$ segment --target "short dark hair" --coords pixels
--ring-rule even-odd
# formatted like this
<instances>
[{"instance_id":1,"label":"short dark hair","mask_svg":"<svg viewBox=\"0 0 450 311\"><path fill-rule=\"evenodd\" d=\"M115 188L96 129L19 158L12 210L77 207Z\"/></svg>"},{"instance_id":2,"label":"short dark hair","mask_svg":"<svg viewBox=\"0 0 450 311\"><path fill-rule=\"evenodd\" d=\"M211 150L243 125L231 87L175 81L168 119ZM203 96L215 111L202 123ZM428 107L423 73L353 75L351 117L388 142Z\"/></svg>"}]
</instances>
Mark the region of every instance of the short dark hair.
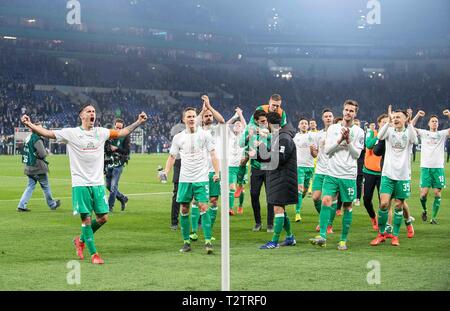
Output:
<instances>
[{"instance_id":1,"label":"short dark hair","mask_svg":"<svg viewBox=\"0 0 450 311\"><path fill-rule=\"evenodd\" d=\"M429 117L429 122L432 118L436 118L439 122L439 117L436 115L432 115Z\"/></svg>"},{"instance_id":2,"label":"short dark hair","mask_svg":"<svg viewBox=\"0 0 450 311\"><path fill-rule=\"evenodd\" d=\"M359 108L359 106L358 102L354 100L349 99L345 101L343 105L344 108L347 105L351 105L355 107L355 112L358 112Z\"/></svg>"},{"instance_id":3,"label":"short dark hair","mask_svg":"<svg viewBox=\"0 0 450 311\"><path fill-rule=\"evenodd\" d=\"M407 112L407 111L400 109L398 109L393 112L395 113L403 113L407 119L409 116Z\"/></svg>"},{"instance_id":4,"label":"short dark hair","mask_svg":"<svg viewBox=\"0 0 450 311\"><path fill-rule=\"evenodd\" d=\"M322 110L322 115L326 113L326 112L330 112L333 113L331 109L330 108L326 108Z\"/></svg>"},{"instance_id":5,"label":"short dark hair","mask_svg":"<svg viewBox=\"0 0 450 311\"><path fill-rule=\"evenodd\" d=\"M268 122L268 123L273 124L280 125L281 123L281 116L276 112L270 112L266 115Z\"/></svg>"},{"instance_id":6,"label":"short dark hair","mask_svg":"<svg viewBox=\"0 0 450 311\"><path fill-rule=\"evenodd\" d=\"M298 121L300 122L300 121L304 120L308 121L308 124L309 122L308 118L304 117L305 116L300 116Z\"/></svg>"},{"instance_id":7,"label":"short dark hair","mask_svg":"<svg viewBox=\"0 0 450 311\"><path fill-rule=\"evenodd\" d=\"M124 124L124 120L120 118L118 118L115 120L115 124L118 123Z\"/></svg>"},{"instance_id":8,"label":"short dark hair","mask_svg":"<svg viewBox=\"0 0 450 311\"><path fill-rule=\"evenodd\" d=\"M256 110L253 115L254 120L257 121L260 117L264 116L267 116L267 113L263 110Z\"/></svg>"},{"instance_id":9,"label":"short dark hair","mask_svg":"<svg viewBox=\"0 0 450 311\"><path fill-rule=\"evenodd\" d=\"M282 99L281 95L277 94L272 94L270 98L271 100L276 101L281 101Z\"/></svg>"},{"instance_id":10,"label":"short dark hair","mask_svg":"<svg viewBox=\"0 0 450 311\"><path fill-rule=\"evenodd\" d=\"M377 122L378 123L380 123L382 119L389 117L386 113L381 114L379 117L378 115Z\"/></svg>"},{"instance_id":11,"label":"short dark hair","mask_svg":"<svg viewBox=\"0 0 450 311\"><path fill-rule=\"evenodd\" d=\"M85 108L89 106L95 107L94 108L97 112L97 108L94 104L87 102L89 103L86 103L81 106L78 114L80 115Z\"/></svg>"},{"instance_id":12,"label":"short dark hair","mask_svg":"<svg viewBox=\"0 0 450 311\"><path fill-rule=\"evenodd\" d=\"M197 110L193 107L186 107L183 111L183 120L184 118L184 117L186 113L186 112L191 111L197 112L195 111Z\"/></svg>"}]
</instances>

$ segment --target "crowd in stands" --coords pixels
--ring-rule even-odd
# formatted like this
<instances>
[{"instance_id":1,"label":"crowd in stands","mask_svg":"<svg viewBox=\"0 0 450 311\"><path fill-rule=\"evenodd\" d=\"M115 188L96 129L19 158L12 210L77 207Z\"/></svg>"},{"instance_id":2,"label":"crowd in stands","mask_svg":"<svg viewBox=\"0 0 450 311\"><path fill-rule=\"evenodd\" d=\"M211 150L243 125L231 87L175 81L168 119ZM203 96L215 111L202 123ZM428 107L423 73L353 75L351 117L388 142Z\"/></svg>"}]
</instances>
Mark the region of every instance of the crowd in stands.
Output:
<instances>
[{"instance_id":1,"label":"crowd in stands","mask_svg":"<svg viewBox=\"0 0 450 311\"><path fill-rule=\"evenodd\" d=\"M71 102L69 98L55 92L35 91L33 85L23 85L0 79L0 153L13 152L7 147L13 144L14 128L20 127L20 116L27 113L33 121L42 121L47 128L60 128L77 125L79 104ZM149 116L149 122L144 125L144 139L149 152L161 152L168 147L170 128L180 120L179 111L154 96L137 93L133 91L123 91L118 89L107 93L91 93L87 94L93 101L98 109L97 126L112 127L116 118L124 119L127 125L135 121L139 112L146 111ZM55 145L55 150L59 150Z\"/></svg>"},{"instance_id":2,"label":"crowd in stands","mask_svg":"<svg viewBox=\"0 0 450 311\"><path fill-rule=\"evenodd\" d=\"M165 90L170 88L177 90L186 90L199 92L215 88L211 83L189 65L179 65L175 63L161 63L158 57L150 58L140 58L133 55L121 56L90 55L79 58L75 56L58 56L38 50L17 48L16 46L0 45L0 66L2 70L2 76L18 83L32 83L39 84L108 87Z\"/></svg>"},{"instance_id":3,"label":"crowd in stands","mask_svg":"<svg viewBox=\"0 0 450 311\"><path fill-rule=\"evenodd\" d=\"M170 130L180 119L178 108L170 104L163 98L130 90L125 90L117 89L107 93L87 93L91 98L95 100L99 109L99 113L97 117L98 124L102 126L112 126L113 121L117 118L125 119L125 126L135 121L137 116L141 111L145 111L150 119L143 125L144 133L144 140L146 140L147 152L162 152L163 148L167 149Z\"/></svg>"},{"instance_id":4,"label":"crowd in stands","mask_svg":"<svg viewBox=\"0 0 450 311\"><path fill-rule=\"evenodd\" d=\"M443 126L448 126L448 121L442 115L442 111L450 107L450 77L432 68L424 71L399 74L386 72L381 76L370 77L362 74L349 81L334 81L315 78L294 72L291 80L278 78L264 66L247 63L232 66L211 64L206 66L172 63L167 60L151 62L145 58L116 58L112 57L98 58L83 57L63 58L47 53L0 44L0 150L5 153L15 127L20 126L19 117L26 112L32 119L45 121L46 126L56 128L75 126L78 121L77 115L79 104L71 98L55 91L39 91L34 88L36 84L100 87L107 87L110 91L84 93L98 106L98 126L111 126L115 118L121 117L127 125L133 122L140 111L146 111L150 119L144 127L144 138L148 152L161 152L167 148L171 138L170 130L174 124L180 122L182 110L188 106L201 107L200 95L214 93L211 99L213 106L228 119L234 114L234 108L239 105L248 121L256 106L266 103L271 94L278 93L283 96L283 106L291 122L295 123L301 115L319 120L323 108L332 108L336 115L340 115L342 103L349 98L359 101L361 108L357 118L367 122L374 122L379 115L385 112L389 104L402 109L411 108L415 111L422 109L431 114L436 114L443 119ZM138 90L168 90L172 98L152 95ZM426 118L419 122L418 127L426 127ZM198 96L188 96L183 92L196 92Z\"/></svg>"}]
</instances>

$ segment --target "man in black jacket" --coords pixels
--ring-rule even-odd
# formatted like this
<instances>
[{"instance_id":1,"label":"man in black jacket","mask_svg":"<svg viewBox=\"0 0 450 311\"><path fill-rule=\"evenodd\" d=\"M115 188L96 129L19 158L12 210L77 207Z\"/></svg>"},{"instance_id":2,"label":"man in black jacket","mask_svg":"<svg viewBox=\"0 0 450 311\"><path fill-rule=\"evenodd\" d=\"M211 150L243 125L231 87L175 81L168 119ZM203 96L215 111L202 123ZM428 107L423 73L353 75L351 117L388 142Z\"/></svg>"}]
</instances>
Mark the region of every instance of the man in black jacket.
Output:
<instances>
[{"instance_id":1,"label":"man in black jacket","mask_svg":"<svg viewBox=\"0 0 450 311\"><path fill-rule=\"evenodd\" d=\"M360 156L357 161L357 181L356 179L357 193L356 198L354 201L355 206L360 206L360 202L362 195L363 184L364 178L363 171L365 155L365 145L363 149L361 152ZM361 127L361 122L359 119L355 119L353 123L359 127ZM364 142L366 137L364 135Z\"/></svg>"},{"instance_id":2,"label":"man in black jacket","mask_svg":"<svg viewBox=\"0 0 450 311\"><path fill-rule=\"evenodd\" d=\"M296 204L298 200L297 177L297 166L296 147L293 139L296 133L294 129L289 123L280 128L281 118L279 114L275 112L268 112L267 117L272 137L270 145L270 157L265 157L262 160L259 155L257 160L261 159L261 162L269 162L267 178L267 197L268 203L274 206L275 217L274 226L274 232L272 240L261 246L260 249L272 249L280 246L292 246L296 244L295 238L291 231L290 221L285 211L285 205ZM285 228L286 234L286 239L280 244L278 243L281 231Z\"/></svg>"},{"instance_id":3,"label":"man in black jacket","mask_svg":"<svg viewBox=\"0 0 450 311\"><path fill-rule=\"evenodd\" d=\"M174 166L174 170L172 182L173 182L173 194L172 198L171 219L171 229L173 230L177 230L178 228L178 220L180 207L180 203L176 202L176 198L178 190L179 183L179 179L181 167L181 158L177 158L175 161Z\"/></svg>"},{"instance_id":4,"label":"man in black jacket","mask_svg":"<svg viewBox=\"0 0 450 311\"><path fill-rule=\"evenodd\" d=\"M130 151L130 136L111 140L105 143L105 162L106 184L107 189L110 191L108 202L110 212L112 213L116 198L118 199L121 204L121 209L123 212L128 201L128 197L119 192L118 186L124 165L128 162ZM120 130L124 128L124 121L121 119L116 119L115 124L115 130Z\"/></svg>"}]
</instances>

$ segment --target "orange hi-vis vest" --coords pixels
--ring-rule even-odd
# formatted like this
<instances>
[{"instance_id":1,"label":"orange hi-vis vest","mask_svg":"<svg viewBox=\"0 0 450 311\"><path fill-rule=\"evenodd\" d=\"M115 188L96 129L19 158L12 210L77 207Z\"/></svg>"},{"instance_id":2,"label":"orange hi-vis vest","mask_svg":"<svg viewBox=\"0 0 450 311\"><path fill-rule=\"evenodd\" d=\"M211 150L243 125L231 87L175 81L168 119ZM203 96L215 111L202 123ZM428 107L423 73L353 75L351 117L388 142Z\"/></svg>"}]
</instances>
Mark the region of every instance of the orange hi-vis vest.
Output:
<instances>
[{"instance_id":1,"label":"orange hi-vis vest","mask_svg":"<svg viewBox=\"0 0 450 311\"><path fill-rule=\"evenodd\" d=\"M270 112L269 111L269 105L267 104L265 105L263 105L261 106L266 113ZM282 116L283 111L279 106L277 109L277 113L281 116Z\"/></svg>"},{"instance_id":2,"label":"orange hi-vis vest","mask_svg":"<svg viewBox=\"0 0 450 311\"><path fill-rule=\"evenodd\" d=\"M376 156L373 151L373 149L370 149L366 148L366 151L364 161L364 166L368 169L372 171L379 172L381 172L382 168L381 167L381 161L382 157L380 156ZM374 130L374 137L377 137L377 132L378 131Z\"/></svg>"}]
</instances>

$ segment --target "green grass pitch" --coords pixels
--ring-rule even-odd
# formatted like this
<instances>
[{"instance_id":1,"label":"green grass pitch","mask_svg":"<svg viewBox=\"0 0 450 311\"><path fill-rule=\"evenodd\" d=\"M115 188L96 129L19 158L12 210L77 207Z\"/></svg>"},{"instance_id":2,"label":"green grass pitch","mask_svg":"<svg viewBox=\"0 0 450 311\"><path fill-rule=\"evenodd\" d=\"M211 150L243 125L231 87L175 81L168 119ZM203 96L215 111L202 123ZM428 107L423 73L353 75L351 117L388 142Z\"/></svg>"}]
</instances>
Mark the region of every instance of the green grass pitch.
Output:
<instances>
[{"instance_id":1,"label":"green grass pitch","mask_svg":"<svg viewBox=\"0 0 450 311\"><path fill-rule=\"evenodd\" d=\"M41 189L37 187L29 204L30 213L17 213L16 208L26 183L19 157L0 156L0 225L1 229L0 250L0 290L220 290L221 283L220 228L220 213L213 233L216 238L214 255L206 255L202 247L202 236L194 245L191 253L182 254L178 251L182 244L180 231L169 230L172 183L162 184L157 180L157 165L164 165L167 155L133 155L121 178L120 190L130 198L126 212L113 212L108 223L96 233L95 240L99 252L105 260L105 265L97 266L90 264L88 258L80 264L81 284L67 284L68 262L77 259L71 239L80 233L80 218L72 216L69 162L67 156L50 156L50 181L54 197L62 199L62 206L55 211L50 211L46 206ZM250 230L254 224L248 188L246 192L244 214L231 217L231 290L450 290L450 210L450 191L444 190L438 226L422 222L420 217L421 209L419 199L419 158L413 165L412 195L409 202L415 221L416 237L407 239L403 222L400 237L400 247L394 247L387 243L378 247L370 247L369 242L377 235L371 228L369 219L363 206L354 207L353 223L349 235L349 251L341 252L336 249L340 233L342 217L336 217L334 233L328 240L328 246L323 249L310 245L308 239L314 236L318 218L310 198L306 197L302 211L303 223L292 223L298 246L271 250L259 250L258 247L270 239L272 235L264 231L255 233ZM380 284L369 284L366 279L371 270L367 263L373 260L380 262ZM292 222L294 214L294 206L288 206L288 212ZM430 212L433 198L430 194L428 202ZM265 223L265 206L263 197L263 221Z\"/></svg>"}]
</instances>

